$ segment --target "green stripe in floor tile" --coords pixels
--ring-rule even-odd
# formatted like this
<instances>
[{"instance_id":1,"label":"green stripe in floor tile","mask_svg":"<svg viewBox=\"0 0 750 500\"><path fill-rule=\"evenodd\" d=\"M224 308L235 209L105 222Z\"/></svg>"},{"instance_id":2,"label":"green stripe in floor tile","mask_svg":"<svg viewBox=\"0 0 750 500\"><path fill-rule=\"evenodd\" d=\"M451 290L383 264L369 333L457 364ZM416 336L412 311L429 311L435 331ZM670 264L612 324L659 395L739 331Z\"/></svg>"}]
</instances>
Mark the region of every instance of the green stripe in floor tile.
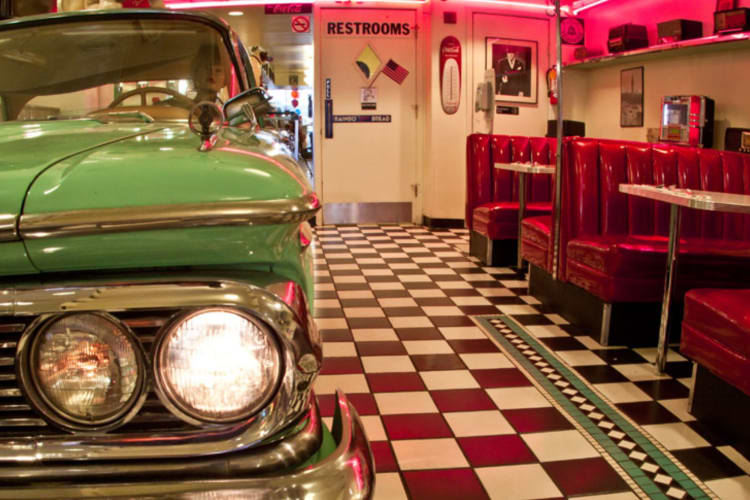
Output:
<instances>
[{"instance_id":1,"label":"green stripe in floor tile","mask_svg":"<svg viewBox=\"0 0 750 500\"><path fill-rule=\"evenodd\" d=\"M527 332L509 316L503 315L474 317L476 321L526 373L540 387L612 458L638 487L652 498L668 499L666 492L672 487L686 491L684 498L706 499L715 497L708 488L696 479L683 472L686 468L654 442L615 407L603 399L588 383L562 362L544 345ZM657 484L654 479L658 475L668 476L672 478L670 485ZM641 469L645 462L652 464L651 469L658 467L655 473ZM637 458L630 458L634 451Z\"/></svg>"}]
</instances>

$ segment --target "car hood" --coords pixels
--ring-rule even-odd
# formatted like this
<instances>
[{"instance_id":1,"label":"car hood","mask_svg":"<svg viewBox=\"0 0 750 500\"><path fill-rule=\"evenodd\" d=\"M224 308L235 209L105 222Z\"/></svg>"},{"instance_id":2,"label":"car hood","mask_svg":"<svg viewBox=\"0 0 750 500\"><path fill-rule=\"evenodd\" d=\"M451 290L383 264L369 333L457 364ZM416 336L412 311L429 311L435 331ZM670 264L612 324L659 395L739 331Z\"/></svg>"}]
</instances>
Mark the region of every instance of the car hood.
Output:
<instances>
[{"instance_id":1,"label":"car hood","mask_svg":"<svg viewBox=\"0 0 750 500\"><path fill-rule=\"evenodd\" d=\"M0 215L15 216L20 215L27 191L35 178L52 165L71 156L119 141L145 134L156 129L152 126L103 125L89 120L77 120L73 121L56 121L37 123L0 123Z\"/></svg>"},{"instance_id":2,"label":"car hood","mask_svg":"<svg viewBox=\"0 0 750 500\"><path fill-rule=\"evenodd\" d=\"M193 216L205 206L215 209L218 203L232 211L235 205L272 202L262 207L268 212L279 206L307 212L317 206L317 201L302 171L271 136L226 129L220 134L215 148L208 152L198 152L199 139L183 124L101 124L91 120L81 122L1 125L0 146L3 152L0 162L0 213L19 215L18 231L28 258L39 271L228 263L279 260L292 229L264 229L251 223L241 238L236 231L220 233L210 228L176 236L168 229L181 221L153 222L165 208L189 207L166 217ZM50 232L50 221L75 220L79 213L87 217L86 230L80 231L68 222L66 232ZM109 233L105 225L119 222L119 213L135 213L142 218L129 222L130 232ZM214 253L196 249L199 243L216 244ZM148 239L141 236L146 229L152 230ZM306 200L299 209L294 200ZM293 217L281 222L294 222L300 219ZM267 251L253 250L260 245ZM145 227L137 227L143 219ZM102 213L101 225L97 218Z\"/></svg>"},{"instance_id":3,"label":"car hood","mask_svg":"<svg viewBox=\"0 0 750 500\"><path fill-rule=\"evenodd\" d=\"M168 124L147 129L130 128L130 135L123 135L116 140L85 149L81 148L79 153L59 160L37 176L28 190L23 210L24 215L69 211L161 205L296 198L309 191L309 186L294 163L284 156L284 150L277 148L272 140L265 140L263 135L223 133L220 137L215 148L207 153L197 151L200 141L185 125ZM101 129L105 135L109 125Z\"/></svg>"}]
</instances>

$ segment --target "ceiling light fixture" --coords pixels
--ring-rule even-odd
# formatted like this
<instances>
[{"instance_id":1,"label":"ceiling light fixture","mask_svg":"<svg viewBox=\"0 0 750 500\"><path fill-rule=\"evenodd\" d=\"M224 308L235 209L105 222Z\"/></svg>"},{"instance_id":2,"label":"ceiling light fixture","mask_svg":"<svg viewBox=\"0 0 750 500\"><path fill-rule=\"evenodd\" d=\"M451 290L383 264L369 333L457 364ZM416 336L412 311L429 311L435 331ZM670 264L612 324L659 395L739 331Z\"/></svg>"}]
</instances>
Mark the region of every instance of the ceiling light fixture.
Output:
<instances>
[{"instance_id":1,"label":"ceiling light fixture","mask_svg":"<svg viewBox=\"0 0 750 500\"><path fill-rule=\"evenodd\" d=\"M317 0L227 0L223 1L219 0L202 0L197 1L165 1L165 7L176 10L187 9L201 9L217 7L235 7L256 5L275 4L286 4L315 3ZM487 3L502 6L532 9L547 10L554 7L546 3L536 3L523 1L507 0L465 0L469 3ZM431 0L353 0L357 3L371 3L378 2L396 4L426 4L431 2ZM567 5L561 8L562 12L569 13L570 9ZM353 3L352 0L336 3ZM587 8L594 5L590 4L582 8ZM599 0L602 2L607 0Z\"/></svg>"},{"instance_id":2,"label":"ceiling light fixture","mask_svg":"<svg viewBox=\"0 0 750 500\"><path fill-rule=\"evenodd\" d=\"M205 1L199 1L165 2L165 7L171 9L179 10L188 9L195 9L216 8L214 7L225 8L271 4L290 4L313 3L313 0L280 0L276 1L262 0L228 0L224 1L218 0L207 0Z\"/></svg>"},{"instance_id":3,"label":"ceiling light fixture","mask_svg":"<svg viewBox=\"0 0 750 500\"><path fill-rule=\"evenodd\" d=\"M574 7L573 10L573 15L577 15L581 12L590 8L595 7L604 3L608 1L609 0L595 0L582 6L578 8Z\"/></svg>"},{"instance_id":4,"label":"ceiling light fixture","mask_svg":"<svg viewBox=\"0 0 750 500\"><path fill-rule=\"evenodd\" d=\"M230 16L243 16L244 13L241 11L229 11L228 14Z\"/></svg>"}]
</instances>

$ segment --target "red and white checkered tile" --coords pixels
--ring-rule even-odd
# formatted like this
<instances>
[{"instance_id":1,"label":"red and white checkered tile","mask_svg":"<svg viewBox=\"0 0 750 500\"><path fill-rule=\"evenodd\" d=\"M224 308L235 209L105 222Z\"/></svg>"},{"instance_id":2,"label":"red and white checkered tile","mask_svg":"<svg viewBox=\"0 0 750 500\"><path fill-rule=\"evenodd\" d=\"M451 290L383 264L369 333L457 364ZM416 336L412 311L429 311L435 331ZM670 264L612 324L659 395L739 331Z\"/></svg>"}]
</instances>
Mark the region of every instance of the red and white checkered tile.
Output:
<instances>
[{"instance_id":1,"label":"red and white checkered tile","mask_svg":"<svg viewBox=\"0 0 750 500\"><path fill-rule=\"evenodd\" d=\"M317 227L315 244L316 318L324 343L324 364L315 386L324 419L330 424L336 387L345 391L362 418L376 458L376 499L539 499L569 497L613 500L637 498L625 482L591 444L470 319L471 315L508 313L652 436L722 498L750 498L750 451L728 441L686 413L690 364L676 352L670 354L669 376L656 376L650 368L655 349L604 348L527 295L525 280L511 269L480 267L468 254L468 233L464 230L431 231L418 226L365 225Z\"/></svg>"}]
</instances>

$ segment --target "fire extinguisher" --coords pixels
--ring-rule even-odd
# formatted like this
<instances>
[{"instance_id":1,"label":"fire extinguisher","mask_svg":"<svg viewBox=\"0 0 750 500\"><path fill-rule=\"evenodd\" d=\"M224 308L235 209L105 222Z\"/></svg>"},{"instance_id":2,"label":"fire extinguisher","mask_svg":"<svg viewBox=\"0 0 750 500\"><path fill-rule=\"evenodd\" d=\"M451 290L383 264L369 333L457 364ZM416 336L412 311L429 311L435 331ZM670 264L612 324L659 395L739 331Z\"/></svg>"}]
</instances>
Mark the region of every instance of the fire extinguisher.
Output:
<instances>
[{"instance_id":1,"label":"fire extinguisher","mask_svg":"<svg viewBox=\"0 0 750 500\"><path fill-rule=\"evenodd\" d=\"M552 66L547 70L546 75L547 84L548 90L548 96L552 105L556 105L558 102L557 74L556 66Z\"/></svg>"}]
</instances>

